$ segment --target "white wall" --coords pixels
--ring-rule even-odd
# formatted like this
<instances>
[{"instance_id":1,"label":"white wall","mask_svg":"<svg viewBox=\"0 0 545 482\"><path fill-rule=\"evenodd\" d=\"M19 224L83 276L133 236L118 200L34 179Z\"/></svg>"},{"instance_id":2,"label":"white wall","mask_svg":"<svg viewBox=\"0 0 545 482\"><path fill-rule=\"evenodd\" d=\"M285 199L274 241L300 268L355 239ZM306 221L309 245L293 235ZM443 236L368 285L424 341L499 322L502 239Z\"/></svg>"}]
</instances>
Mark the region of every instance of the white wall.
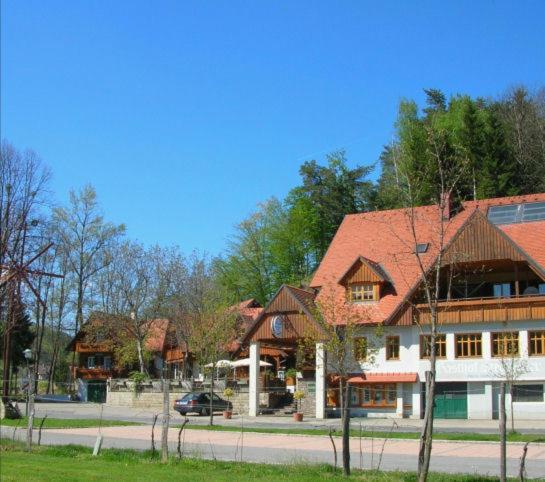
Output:
<instances>
[{"instance_id":1,"label":"white wall","mask_svg":"<svg viewBox=\"0 0 545 482\"><path fill-rule=\"evenodd\" d=\"M527 351L528 330L545 330L545 320L538 321L445 325L439 327L439 332L447 334L447 358L437 360L437 372L436 381L441 382L468 382L468 419L491 419L497 409L497 391L493 386L505 378L500 360L491 356L491 332L506 331L518 331L521 355L517 362L523 365L525 372L518 377L518 382L545 382L545 356L529 357ZM425 381L425 373L429 368L429 361L420 359L420 328L414 327L385 327L381 339L375 338L376 328L362 328L361 335L368 337L368 342L375 347L372 361L361 363L355 363L355 369L369 373L414 372L418 373L420 382ZM482 357L467 359L456 359L455 354L455 337L456 333L482 333ZM515 419L545 419L545 400L541 402L518 402L514 404ZM400 336L400 360L386 360L385 340L387 336ZM411 390L404 391L404 404L412 400L413 410L411 417L419 418L419 384L414 384ZM510 410L509 398L507 400L507 410Z\"/></svg>"},{"instance_id":2,"label":"white wall","mask_svg":"<svg viewBox=\"0 0 545 482\"><path fill-rule=\"evenodd\" d=\"M476 382L472 382L468 384L467 406L469 419L492 419L492 383Z\"/></svg>"},{"instance_id":3,"label":"white wall","mask_svg":"<svg viewBox=\"0 0 545 482\"><path fill-rule=\"evenodd\" d=\"M490 332L495 331L518 331L521 349L521 355L526 371L520 378L521 381L538 381L545 380L545 357L528 357L527 350L527 330L545 330L545 321L493 323L452 325L444 325L439 328L440 333L447 333L447 359L438 359L437 364L437 381L498 381L502 379L501 361L491 357L490 348ZM420 328L416 327L385 327L383 337L375 340L375 328L367 328L362 330L362 335L368 336L369 343L376 345L376 352L373 361L359 364L359 369L369 372L417 372L422 382L425 378L425 373L429 368L429 360L420 360L419 355ZM483 356L478 358L464 359L456 359L454 342L456 333L482 333L482 340ZM400 337L400 360L385 360L385 337L396 335Z\"/></svg>"}]
</instances>

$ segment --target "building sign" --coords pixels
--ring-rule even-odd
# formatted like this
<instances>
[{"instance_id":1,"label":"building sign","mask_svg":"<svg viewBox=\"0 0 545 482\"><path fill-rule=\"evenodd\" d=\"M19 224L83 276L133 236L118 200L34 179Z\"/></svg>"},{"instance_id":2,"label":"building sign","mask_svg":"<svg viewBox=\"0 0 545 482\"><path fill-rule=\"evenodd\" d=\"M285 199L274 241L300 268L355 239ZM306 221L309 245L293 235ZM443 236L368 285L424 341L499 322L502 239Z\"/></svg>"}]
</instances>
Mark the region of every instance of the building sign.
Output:
<instances>
[{"instance_id":1,"label":"building sign","mask_svg":"<svg viewBox=\"0 0 545 482\"><path fill-rule=\"evenodd\" d=\"M282 315L275 315L271 320L271 329L272 335L276 338L281 338L283 334L284 324L284 319Z\"/></svg>"}]
</instances>

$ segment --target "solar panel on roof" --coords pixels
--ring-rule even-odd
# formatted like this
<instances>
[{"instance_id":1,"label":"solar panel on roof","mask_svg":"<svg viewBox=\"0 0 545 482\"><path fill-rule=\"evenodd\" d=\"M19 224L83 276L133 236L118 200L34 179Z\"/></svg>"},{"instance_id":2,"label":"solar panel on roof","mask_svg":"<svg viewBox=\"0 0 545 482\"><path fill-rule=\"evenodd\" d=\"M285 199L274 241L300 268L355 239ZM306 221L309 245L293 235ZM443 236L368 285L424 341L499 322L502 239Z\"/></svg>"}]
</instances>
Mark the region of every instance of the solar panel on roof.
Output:
<instances>
[{"instance_id":1,"label":"solar panel on roof","mask_svg":"<svg viewBox=\"0 0 545 482\"><path fill-rule=\"evenodd\" d=\"M493 206L489 208L488 213L488 218L492 223L497 224L506 224L513 223L517 222L517 218L519 210L520 205L503 205L501 206Z\"/></svg>"},{"instance_id":2,"label":"solar panel on roof","mask_svg":"<svg viewBox=\"0 0 545 482\"><path fill-rule=\"evenodd\" d=\"M524 208L522 217L522 221L528 221L545 220L545 202L540 202L538 203L527 203L523 205Z\"/></svg>"},{"instance_id":3,"label":"solar panel on roof","mask_svg":"<svg viewBox=\"0 0 545 482\"><path fill-rule=\"evenodd\" d=\"M544 220L545 220L545 202L537 202L535 203L530 203L494 206L490 207L488 211L488 219L495 224L506 224Z\"/></svg>"}]
</instances>

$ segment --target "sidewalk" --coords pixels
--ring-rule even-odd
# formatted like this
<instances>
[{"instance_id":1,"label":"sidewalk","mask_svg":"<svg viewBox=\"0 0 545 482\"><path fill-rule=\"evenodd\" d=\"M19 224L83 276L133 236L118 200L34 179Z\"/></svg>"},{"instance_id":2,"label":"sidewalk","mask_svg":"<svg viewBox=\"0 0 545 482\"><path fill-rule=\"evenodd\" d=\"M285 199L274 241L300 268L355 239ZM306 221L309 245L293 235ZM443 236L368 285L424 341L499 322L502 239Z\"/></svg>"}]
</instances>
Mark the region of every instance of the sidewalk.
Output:
<instances>
[{"instance_id":1,"label":"sidewalk","mask_svg":"<svg viewBox=\"0 0 545 482\"><path fill-rule=\"evenodd\" d=\"M153 415L161 412L154 410L112 406L88 403L37 403L35 407L37 417L43 417L46 413L49 417L60 418L99 418L101 414L104 419L130 421L152 424ZM243 422L245 427L266 428L309 428L340 427L340 419L331 419L319 420L312 418L306 419L302 422L294 422L290 416L281 417L277 416L265 416L253 417L236 415L230 420L223 419L222 415L218 414L215 418L217 425L234 426L240 426ZM498 433L498 420L457 420L435 419L434 423L435 431L456 432ZM401 419L354 418L350 421L353 427L359 427L360 423L365 430L374 430L381 431L391 429L394 420L397 426L395 431L420 431L422 424L422 420ZM545 420L515 420L516 430L522 433L537 434L545 434ZM208 417L190 416L191 424L198 425L208 424ZM174 424L183 419L177 412L171 411L171 419Z\"/></svg>"},{"instance_id":2,"label":"sidewalk","mask_svg":"<svg viewBox=\"0 0 545 482\"><path fill-rule=\"evenodd\" d=\"M328 436L314 436L229 432L214 432L187 429L183 433L182 444L185 455L209 459L280 464L303 463L333 463L333 453L331 443ZM484 442L462 442L434 441L431 470L441 472L495 475L499 474L499 444ZM378 438L372 439L351 440L351 465L356 468L394 470L415 471L417 463L418 440L386 440ZM104 427L99 432L104 438L103 447L150 449L151 426L132 426L127 427ZM99 430L95 427L84 429L48 429L43 431L41 443L54 445L72 443L93 447ZM527 456L527 476L534 478L545 476L545 445L529 445ZM507 467L509 477L517 474L519 461L523 448L522 444L509 444L507 448ZM170 453L176 453L178 430L172 428L168 435ZM14 428L8 427L1 430L3 436L11 436ZM161 427L156 427L154 432L156 445L160 439ZM341 447L340 437L334 437L337 449ZM16 434L18 439L24 439L24 430Z\"/></svg>"}]
</instances>

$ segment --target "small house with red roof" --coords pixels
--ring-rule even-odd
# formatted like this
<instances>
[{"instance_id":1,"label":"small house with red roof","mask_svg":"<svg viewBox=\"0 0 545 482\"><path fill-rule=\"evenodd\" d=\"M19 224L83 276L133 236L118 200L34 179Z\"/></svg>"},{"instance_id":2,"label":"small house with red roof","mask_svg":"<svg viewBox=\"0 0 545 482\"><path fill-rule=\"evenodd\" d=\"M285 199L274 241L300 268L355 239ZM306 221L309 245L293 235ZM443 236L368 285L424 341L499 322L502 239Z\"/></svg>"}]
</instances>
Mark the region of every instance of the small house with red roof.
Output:
<instances>
[{"instance_id":1,"label":"small house with red roof","mask_svg":"<svg viewBox=\"0 0 545 482\"><path fill-rule=\"evenodd\" d=\"M256 416L260 411L259 361L264 350L277 350L291 357L308 331L320 329L315 317L316 310L330 296L337 303L349 306L358 315L358 335L354 341L352 360L353 369L348 381L351 387L352 414L369 417L421 417L426 403L434 403L436 417L492 419L498 417L498 395L500 382L507 381L512 385L508 398L512 398L515 417L529 419L545 418L545 195L539 194L464 202L455 209L448 202L445 210L436 205L352 214L345 217L307 288L282 286L247 331L242 341L250 356L249 414ZM313 366L299 374L299 382L315 406L308 412L321 418L337 410L336 374L331 372L323 345L318 342ZM437 361L435 400L425 400L424 382L430 367L429 356L430 308L423 290L423 279L439 265Z\"/></svg>"},{"instance_id":2,"label":"small house with red roof","mask_svg":"<svg viewBox=\"0 0 545 482\"><path fill-rule=\"evenodd\" d=\"M132 367L122 366L116 358L115 348L117 340L121 337L131 336L120 325L113 320L119 319L105 313L93 313L71 341L67 349L76 353L76 364L71 367L72 377L76 384L80 401L106 402L107 380L111 378L120 378L128 376L130 372L136 370L136 366ZM148 371L152 377L160 377L168 346L166 342L170 324L168 319L155 319L150 321L146 331L145 348L152 356L148 366Z\"/></svg>"}]
</instances>

